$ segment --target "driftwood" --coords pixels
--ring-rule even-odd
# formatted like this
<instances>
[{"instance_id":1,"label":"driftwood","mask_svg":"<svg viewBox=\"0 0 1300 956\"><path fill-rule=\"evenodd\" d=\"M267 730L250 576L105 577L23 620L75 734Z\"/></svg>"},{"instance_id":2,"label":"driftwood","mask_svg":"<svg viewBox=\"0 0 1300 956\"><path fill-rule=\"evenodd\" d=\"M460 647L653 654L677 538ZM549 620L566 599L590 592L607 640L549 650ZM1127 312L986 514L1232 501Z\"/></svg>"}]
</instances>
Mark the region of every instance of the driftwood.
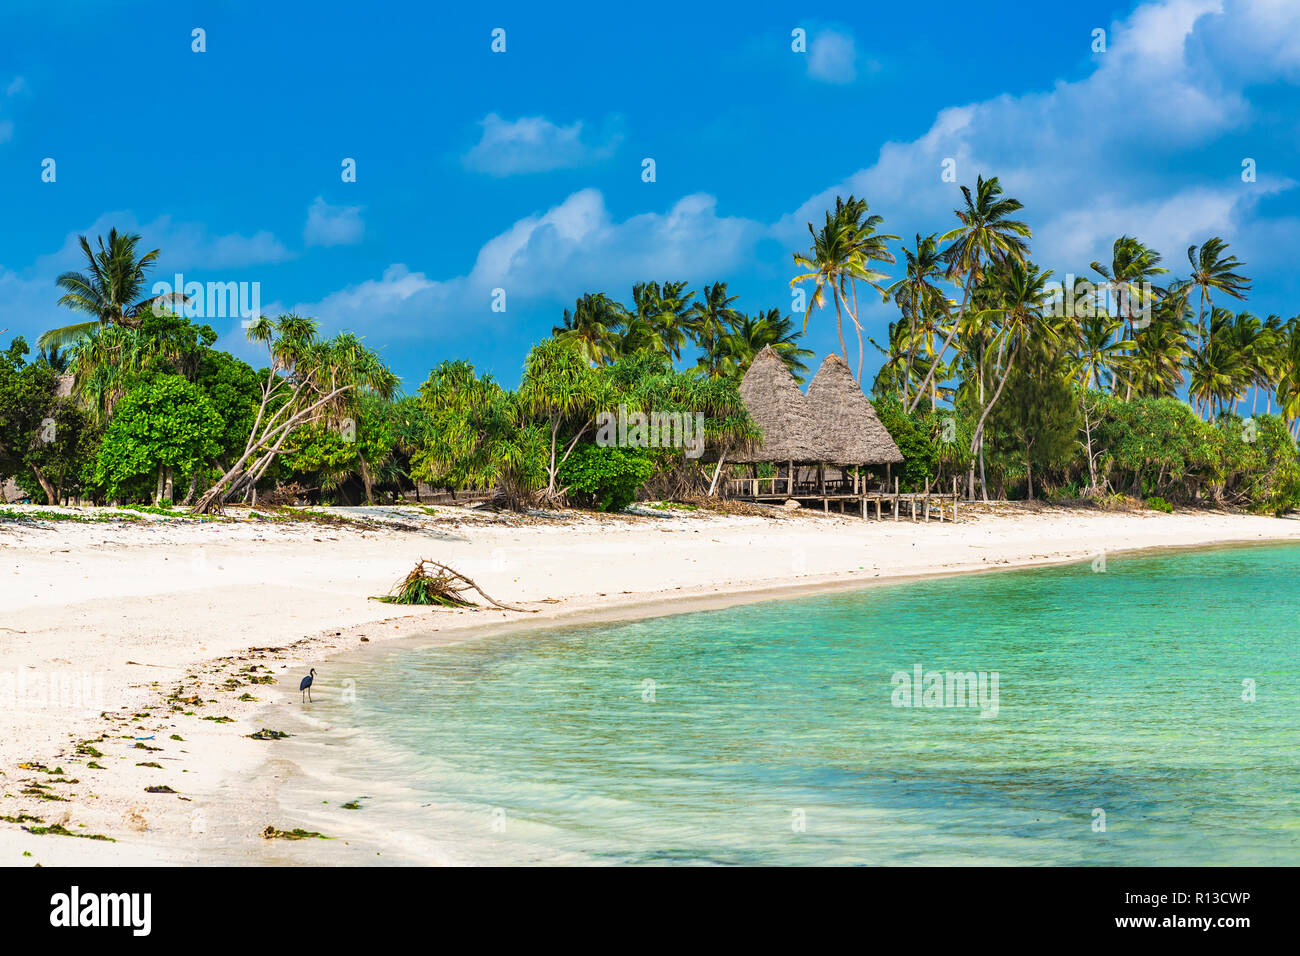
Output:
<instances>
[{"instance_id":1,"label":"driftwood","mask_svg":"<svg viewBox=\"0 0 1300 956\"><path fill-rule=\"evenodd\" d=\"M422 558L404 579L396 584L389 595L378 599L389 603L465 607L477 606L462 595L471 589L493 606L506 610L535 613L526 609L503 603L491 597L473 580L442 563Z\"/></svg>"}]
</instances>

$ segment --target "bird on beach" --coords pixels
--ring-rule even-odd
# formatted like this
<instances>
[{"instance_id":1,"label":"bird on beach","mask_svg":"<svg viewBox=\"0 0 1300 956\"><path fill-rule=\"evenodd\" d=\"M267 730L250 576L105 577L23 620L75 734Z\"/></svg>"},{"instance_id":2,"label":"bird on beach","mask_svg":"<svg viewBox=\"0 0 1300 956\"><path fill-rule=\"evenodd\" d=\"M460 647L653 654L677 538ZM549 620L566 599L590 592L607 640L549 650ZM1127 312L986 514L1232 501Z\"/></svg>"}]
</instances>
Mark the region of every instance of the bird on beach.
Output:
<instances>
[{"instance_id":1,"label":"bird on beach","mask_svg":"<svg viewBox=\"0 0 1300 956\"><path fill-rule=\"evenodd\" d=\"M313 667L307 676L302 679L300 683L300 692L305 693L305 702L311 702L310 689L313 682L315 671Z\"/></svg>"}]
</instances>

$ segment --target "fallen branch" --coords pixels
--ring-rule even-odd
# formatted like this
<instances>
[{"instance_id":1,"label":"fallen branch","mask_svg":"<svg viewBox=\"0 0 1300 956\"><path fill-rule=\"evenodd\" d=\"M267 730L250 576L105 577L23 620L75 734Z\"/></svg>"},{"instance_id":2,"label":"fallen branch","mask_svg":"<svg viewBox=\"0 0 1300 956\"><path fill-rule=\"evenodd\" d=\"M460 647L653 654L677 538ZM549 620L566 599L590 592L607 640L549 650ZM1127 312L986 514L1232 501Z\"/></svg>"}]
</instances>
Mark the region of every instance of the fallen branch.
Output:
<instances>
[{"instance_id":1,"label":"fallen branch","mask_svg":"<svg viewBox=\"0 0 1300 956\"><path fill-rule=\"evenodd\" d=\"M526 609L506 604L491 597L471 579L441 563L423 558L404 579L396 584L390 594L376 599L388 603L414 605L436 605L452 607L476 607L474 603L463 596L464 592L472 589L493 606L510 611L530 612Z\"/></svg>"}]
</instances>

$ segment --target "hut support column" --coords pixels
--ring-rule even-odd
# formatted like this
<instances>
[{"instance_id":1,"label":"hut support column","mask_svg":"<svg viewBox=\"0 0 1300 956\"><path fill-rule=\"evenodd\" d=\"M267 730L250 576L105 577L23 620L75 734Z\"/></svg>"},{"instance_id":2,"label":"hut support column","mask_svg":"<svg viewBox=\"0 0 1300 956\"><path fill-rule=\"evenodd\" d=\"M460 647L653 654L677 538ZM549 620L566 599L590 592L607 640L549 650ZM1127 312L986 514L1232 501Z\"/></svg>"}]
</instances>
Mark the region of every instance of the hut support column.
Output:
<instances>
[{"instance_id":1,"label":"hut support column","mask_svg":"<svg viewBox=\"0 0 1300 956\"><path fill-rule=\"evenodd\" d=\"M792 498L794 494L794 464L793 460L789 460L788 464L787 485L787 495Z\"/></svg>"},{"instance_id":2,"label":"hut support column","mask_svg":"<svg viewBox=\"0 0 1300 956\"><path fill-rule=\"evenodd\" d=\"M893 519L895 522L899 520L899 506L898 479L896 475L894 478L894 491L892 505L892 511Z\"/></svg>"}]
</instances>

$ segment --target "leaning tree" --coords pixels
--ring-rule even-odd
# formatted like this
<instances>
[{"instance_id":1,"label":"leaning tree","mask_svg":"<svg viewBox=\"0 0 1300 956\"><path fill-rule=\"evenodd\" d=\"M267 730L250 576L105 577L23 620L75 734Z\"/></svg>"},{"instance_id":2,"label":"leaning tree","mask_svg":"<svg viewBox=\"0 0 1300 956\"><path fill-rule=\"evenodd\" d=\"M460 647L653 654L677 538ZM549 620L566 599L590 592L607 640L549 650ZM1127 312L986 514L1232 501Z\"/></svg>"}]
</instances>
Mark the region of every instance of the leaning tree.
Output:
<instances>
[{"instance_id":1,"label":"leaning tree","mask_svg":"<svg viewBox=\"0 0 1300 956\"><path fill-rule=\"evenodd\" d=\"M316 424L342 428L357 417L359 398L368 393L390 399L397 391L398 377L353 334L344 332L330 339L318 339L316 320L290 314L273 320L263 316L250 324L247 333L249 340L264 343L271 359L259 407L241 457L197 500L195 513L219 513L226 501L252 490L278 456L289 450L285 445L298 429Z\"/></svg>"}]
</instances>

